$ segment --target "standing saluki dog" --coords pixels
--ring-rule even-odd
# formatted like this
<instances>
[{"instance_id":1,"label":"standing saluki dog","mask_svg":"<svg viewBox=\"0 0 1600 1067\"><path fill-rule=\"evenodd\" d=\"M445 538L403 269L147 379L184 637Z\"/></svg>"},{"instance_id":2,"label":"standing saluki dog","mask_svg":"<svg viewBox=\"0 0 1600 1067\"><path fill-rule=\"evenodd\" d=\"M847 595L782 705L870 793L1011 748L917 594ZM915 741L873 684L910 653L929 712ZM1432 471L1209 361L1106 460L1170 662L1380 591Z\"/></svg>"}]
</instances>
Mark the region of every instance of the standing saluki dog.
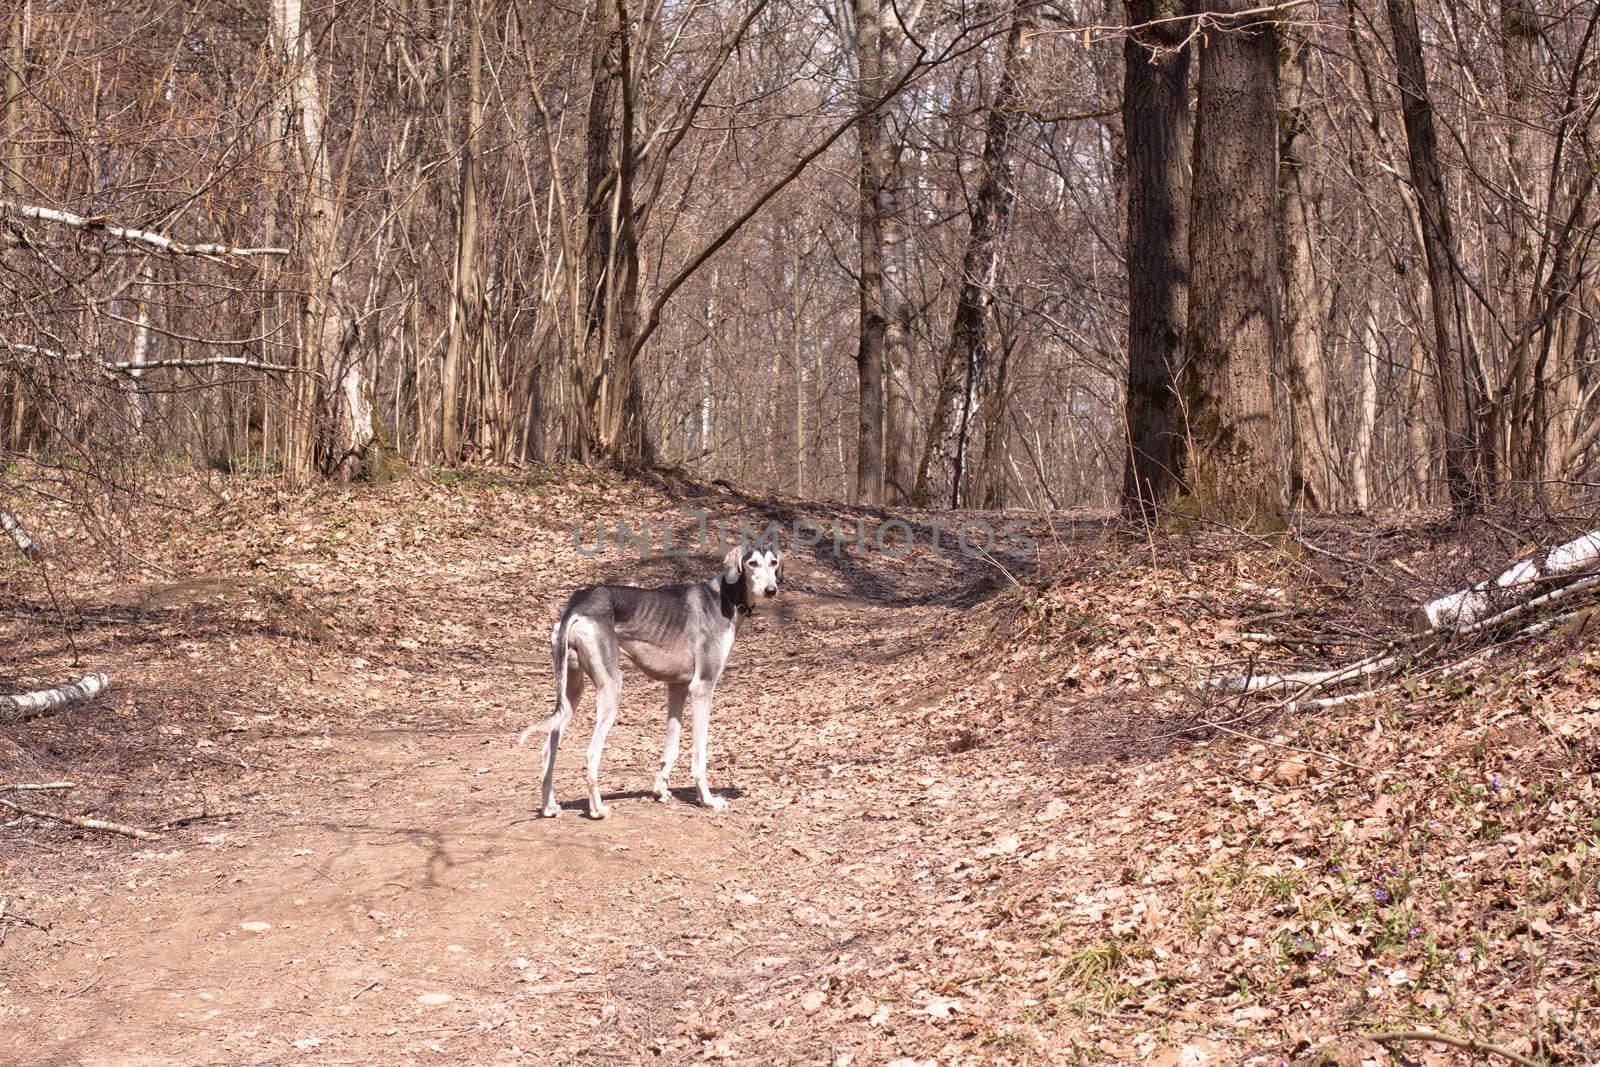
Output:
<instances>
[{"instance_id":1,"label":"standing saluki dog","mask_svg":"<svg viewBox=\"0 0 1600 1067\"><path fill-rule=\"evenodd\" d=\"M712 794L707 781L707 736L712 695L730 654L741 622L760 598L776 597L783 575L783 559L776 545L737 546L728 552L717 575L705 582L650 589L607 585L585 588L573 594L551 632L557 691L555 713L525 728L518 743L547 728L541 814L556 818L563 811L553 796L557 750L582 692L585 673L596 688L597 722L587 753L588 814L600 820L609 815L598 785L599 764L606 737L617 719L620 690L619 649L648 676L668 685L666 746L653 791L657 801L670 801L669 778L677 757L685 702L691 703L691 773L702 805L718 811L728 802Z\"/></svg>"}]
</instances>

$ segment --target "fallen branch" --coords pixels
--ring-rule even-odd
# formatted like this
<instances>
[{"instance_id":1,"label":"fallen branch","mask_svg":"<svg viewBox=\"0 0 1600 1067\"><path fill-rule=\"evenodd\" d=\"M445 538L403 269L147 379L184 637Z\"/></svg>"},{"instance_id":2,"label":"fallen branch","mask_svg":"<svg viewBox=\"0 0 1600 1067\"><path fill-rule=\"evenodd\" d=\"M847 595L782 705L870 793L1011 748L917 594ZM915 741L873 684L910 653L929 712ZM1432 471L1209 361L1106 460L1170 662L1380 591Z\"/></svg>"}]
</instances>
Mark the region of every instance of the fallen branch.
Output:
<instances>
[{"instance_id":1,"label":"fallen branch","mask_svg":"<svg viewBox=\"0 0 1600 1067\"><path fill-rule=\"evenodd\" d=\"M293 373L304 369L289 365L271 363L239 356L213 356L200 358L179 358L152 360L140 363L127 361L119 362L105 362L101 364L105 369L131 374L153 369L166 368L190 369L225 366L280 373Z\"/></svg>"},{"instance_id":2,"label":"fallen branch","mask_svg":"<svg viewBox=\"0 0 1600 1067\"><path fill-rule=\"evenodd\" d=\"M166 368L189 369L226 366L277 373L290 373L305 372L305 368L263 361L241 356L215 356L150 360L142 362L106 360L95 357L83 352L55 350L18 342L0 341L0 348L36 357L65 361L71 363L88 363L96 365L105 372L135 377L147 370Z\"/></svg>"},{"instance_id":3,"label":"fallen branch","mask_svg":"<svg viewBox=\"0 0 1600 1067\"><path fill-rule=\"evenodd\" d=\"M223 811L221 812L201 812L179 817L162 823L158 829L166 831L199 822L236 817L242 813L238 811Z\"/></svg>"},{"instance_id":4,"label":"fallen branch","mask_svg":"<svg viewBox=\"0 0 1600 1067\"><path fill-rule=\"evenodd\" d=\"M1371 1035L1373 1041L1384 1044L1390 1044L1414 1041L1442 1044L1474 1052L1500 1056L1524 1067L1547 1067L1547 1062L1526 1057L1504 1046L1471 1038L1424 1030L1387 1032Z\"/></svg>"},{"instance_id":5,"label":"fallen branch","mask_svg":"<svg viewBox=\"0 0 1600 1067\"><path fill-rule=\"evenodd\" d=\"M1363 700L1397 690L1401 687L1401 682L1397 681L1372 688L1330 697L1316 698L1308 700L1291 700L1284 705L1291 710L1310 711L1321 710ZM1438 669L1438 673L1446 677L1459 673L1485 658L1494 649L1485 649Z\"/></svg>"},{"instance_id":6,"label":"fallen branch","mask_svg":"<svg viewBox=\"0 0 1600 1067\"><path fill-rule=\"evenodd\" d=\"M1205 687L1232 693L1257 693L1285 689L1295 686L1302 687L1302 691L1381 672L1398 663L1399 656L1379 653L1340 668L1314 672L1294 672L1278 675L1253 675L1208 679L1204 682Z\"/></svg>"},{"instance_id":7,"label":"fallen branch","mask_svg":"<svg viewBox=\"0 0 1600 1067\"><path fill-rule=\"evenodd\" d=\"M184 243L153 231L111 224L105 216L84 216L56 209L0 200L0 211L33 220L51 222L90 232L101 232L111 237L132 243L139 243L176 256L288 256L291 250L284 247L240 247L217 243Z\"/></svg>"},{"instance_id":8,"label":"fallen branch","mask_svg":"<svg viewBox=\"0 0 1600 1067\"><path fill-rule=\"evenodd\" d=\"M1589 569L1600 563L1600 531L1594 531L1513 566L1495 578L1431 601L1419 609L1420 622L1429 630L1460 630L1495 613L1497 608L1516 598L1518 592L1538 583Z\"/></svg>"},{"instance_id":9,"label":"fallen branch","mask_svg":"<svg viewBox=\"0 0 1600 1067\"><path fill-rule=\"evenodd\" d=\"M53 689L13 695L0 695L0 723L21 722L68 705L93 698L105 690L110 685L107 676L101 672L86 676L77 682Z\"/></svg>"},{"instance_id":10,"label":"fallen branch","mask_svg":"<svg viewBox=\"0 0 1600 1067\"><path fill-rule=\"evenodd\" d=\"M37 543L27 532L10 512L0 508L0 529L7 534L22 554L30 560L38 560L43 554Z\"/></svg>"},{"instance_id":11,"label":"fallen branch","mask_svg":"<svg viewBox=\"0 0 1600 1067\"><path fill-rule=\"evenodd\" d=\"M77 783L69 781L62 781L43 783L13 783L0 781L0 791L25 791L29 792L46 791L62 791L76 789Z\"/></svg>"},{"instance_id":12,"label":"fallen branch","mask_svg":"<svg viewBox=\"0 0 1600 1067\"><path fill-rule=\"evenodd\" d=\"M5 807L19 814L41 819L60 822L85 829L108 832L143 840L159 840L161 835L126 824L104 820L36 809L4 798L0 798L0 807Z\"/></svg>"},{"instance_id":13,"label":"fallen branch","mask_svg":"<svg viewBox=\"0 0 1600 1067\"><path fill-rule=\"evenodd\" d=\"M1600 531L1596 531L1511 567L1496 578L1432 601L1417 610L1427 628L1392 642L1386 649L1350 664L1328 670L1207 678L1201 688L1229 693L1258 694L1296 689L1281 702L1282 707L1314 711L1365 698L1393 689L1394 685L1383 685L1333 697L1304 699L1324 689L1397 669L1404 660L1394 651L1401 646L1418 649L1504 627L1531 613L1600 586ZM1518 629L1516 637L1533 636L1571 617L1571 613L1549 620ZM1578 579L1534 596L1535 588L1547 585L1554 578Z\"/></svg>"}]
</instances>

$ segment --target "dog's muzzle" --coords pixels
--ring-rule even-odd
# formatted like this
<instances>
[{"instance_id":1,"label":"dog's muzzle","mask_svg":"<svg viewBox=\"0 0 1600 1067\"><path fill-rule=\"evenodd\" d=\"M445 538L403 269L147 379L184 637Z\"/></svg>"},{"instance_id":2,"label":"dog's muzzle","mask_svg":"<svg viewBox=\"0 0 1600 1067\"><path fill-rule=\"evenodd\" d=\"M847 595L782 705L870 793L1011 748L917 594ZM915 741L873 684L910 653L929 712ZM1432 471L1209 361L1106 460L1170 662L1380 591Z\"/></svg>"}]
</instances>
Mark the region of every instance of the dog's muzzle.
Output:
<instances>
[{"instance_id":1,"label":"dog's muzzle","mask_svg":"<svg viewBox=\"0 0 1600 1067\"><path fill-rule=\"evenodd\" d=\"M763 590L763 595L770 598L776 596L778 590L776 586L770 586Z\"/></svg>"}]
</instances>

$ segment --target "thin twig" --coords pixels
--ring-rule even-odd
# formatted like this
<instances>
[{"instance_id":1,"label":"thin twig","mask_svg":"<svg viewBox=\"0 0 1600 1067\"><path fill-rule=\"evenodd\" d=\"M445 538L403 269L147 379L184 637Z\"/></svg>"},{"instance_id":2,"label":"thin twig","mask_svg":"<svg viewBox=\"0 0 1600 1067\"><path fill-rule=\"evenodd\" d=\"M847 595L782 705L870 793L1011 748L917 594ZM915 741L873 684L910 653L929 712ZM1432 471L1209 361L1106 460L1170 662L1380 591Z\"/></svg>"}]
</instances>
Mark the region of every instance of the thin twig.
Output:
<instances>
[{"instance_id":1,"label":"thin twig","mask_svg":"<svg viewBox=\"0 0 1600 1067\"><path fill-rule=\"evenodd\" d=\"M1371 1035L1371 1039L1379 1043L1388 1044L1415 1041L1437 1043L1475 1052L1500 1056L1524 1067L1547 1067L1546 1061L1532 1059L1503 1046L1473 1038L1446 1034L1427 1030L1411 1030L1387 1032Z\"/></svg>"},{"instance_id":2,"label":"thin twig","mask_svg":"<svg viewBox=\"0 0 1600 1067\"><path fill-rule=\"evenodd\" d=\"M163 832L198 822L235 817L242 813L237 811L207 812L203 811L191 815L179 817L162 823L159 828Z\"/></svg>"},{"instance_id":3,"label":"thin twig","mask_svg":"<svg viewBox=\"0 0 1600 1067\"><path fill-rule=\"evenodd\" d=\"M1349 768L1375 774L1375 769L1367 765L1347 760L1327 752L1270 740L1214 722L1202 719L1198 725L1215 729L1251 741L1277 748L1313 756L1333 762Z\"/></svg>"}]
</instances>

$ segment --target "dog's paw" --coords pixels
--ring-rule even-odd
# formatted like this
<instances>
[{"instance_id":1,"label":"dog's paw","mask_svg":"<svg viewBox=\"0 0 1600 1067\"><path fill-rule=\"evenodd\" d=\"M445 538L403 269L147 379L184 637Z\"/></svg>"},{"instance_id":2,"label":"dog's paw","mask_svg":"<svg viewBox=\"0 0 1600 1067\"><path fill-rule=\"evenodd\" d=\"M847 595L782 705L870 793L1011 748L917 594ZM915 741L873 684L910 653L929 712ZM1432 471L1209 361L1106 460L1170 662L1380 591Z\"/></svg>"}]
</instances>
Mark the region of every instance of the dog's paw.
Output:
<instances>
[{"instance_id":1,"label":"dog's paw","mask_svg":"<svg viewBox=\"0 0 1600 1067\"><path fill-rule=\"evenodd\" d=\"M591 804L588 814L591 819L600 820L608 818L611 813L611 809L608 805L602 804Z\"/></svg>"},{"instance_id":2,"label":"dog's paw","mask_svg":"<svg viewBox=\"0 0 1600 1067\"><path fill-rule=\"evenodd\" d=\"M728 808L728 801L724 798L712 795L703 799L703 805L713 811L722 812Z\"/></svg>"},{"instance_id":3,"label":"dog's paw","mask_svg":"<svg viewBox=\"0 0 1600 1067\"><path fill-rule=\"evenodd\" d=\"M554 802L552 802L541 809L541 816L547 818L555 818L560 816L563 810L561 806Z\"/></svg>"},{"instance_id":4,"label":"dog's paw","mask_svg":"<svg viewBox=\"0 0 1600 1067\"><path fill-rule=\"evenodd\" d=\"M670 803L673 799L672 793L666 782L658 779L653 786L653 793L654 799L661 803Z\"/></svg>"}]
</instances>

